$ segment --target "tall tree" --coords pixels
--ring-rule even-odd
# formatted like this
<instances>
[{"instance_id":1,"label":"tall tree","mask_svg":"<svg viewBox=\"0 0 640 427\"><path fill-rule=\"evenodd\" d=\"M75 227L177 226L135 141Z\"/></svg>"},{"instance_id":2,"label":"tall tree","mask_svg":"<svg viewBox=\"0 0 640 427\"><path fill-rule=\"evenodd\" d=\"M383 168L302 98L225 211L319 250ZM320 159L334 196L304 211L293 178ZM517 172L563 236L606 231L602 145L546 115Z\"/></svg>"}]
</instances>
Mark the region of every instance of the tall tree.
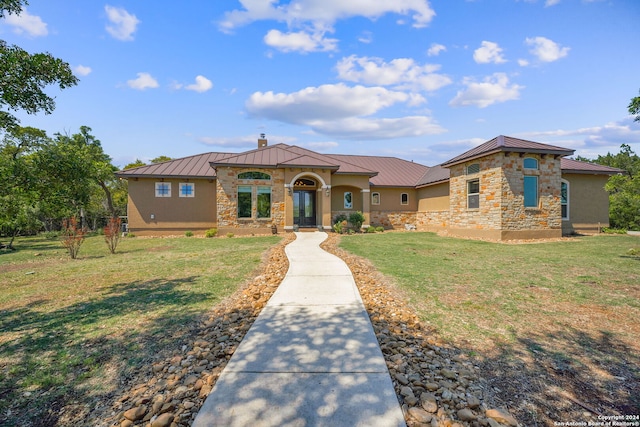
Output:
<instances>
[{"instance_id":1,"label":"tall tree","mask_svg":"<svg viewBox=\"0 0 640 427\"><path fill-rule=\"evenodd\" d=\"M0 191L0 227L4 235L10 238L7 248L13 249L13 241L18 234L25 230L38 230L42 224L38 219L41 206L41 198L38 192L38 171L34 163L34 155L47 143L48 139L44 131L33 128L13 128L11 133L5 133L4 137L0 143Z\"/></svg>"},{"instance_id":2,"label":"tall tree","mask_svg":"<svg viewBox=\"0 0 640 427\"><path fill-rule=\"evenodd\" d=\"M55 108L55 100L43 91L47 86L56 84L61 90L78 84L78 80L72 73L69 64L47 53L30 54L16 45L8 45L4 40L0 40L0 129L10 129L18 126L19 120L7 110L23 110L29 114L34 114L41 111L49 115ZM0 0L0 18L4 18L8 14L21 14L23 6L29 3L25 0Z\"/></svg>"}]
</instances>

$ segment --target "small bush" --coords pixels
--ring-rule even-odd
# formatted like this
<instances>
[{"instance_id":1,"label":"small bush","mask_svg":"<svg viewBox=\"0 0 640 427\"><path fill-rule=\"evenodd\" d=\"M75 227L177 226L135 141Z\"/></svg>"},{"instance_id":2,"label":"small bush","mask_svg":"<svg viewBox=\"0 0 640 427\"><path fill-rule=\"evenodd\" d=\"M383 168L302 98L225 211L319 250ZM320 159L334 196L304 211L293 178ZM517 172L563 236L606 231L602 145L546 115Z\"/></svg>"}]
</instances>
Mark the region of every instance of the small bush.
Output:
<instances>
[{"instance_id":1,"label":"small bush","mask_svg":"<svg viewBox=\"0 0 640 427\"><path fill-rule=\"evenodd\" d=\"M386 229L382 226L378 226L377 228L376 226L376 231L379 232L384 232L385 230Z\"/></svg>"},{"instance_id":2,"label":"small bush","mask_svg":"<svg viewBox=\"0 0 640 427\"><path fill-rule=\"evenodd\" d=\"M371 234L376 232L376 228L371 226L365 229L365 231L366 233Z\"/></svg>"},{"instance_id":3,"label":"small bush","mask_svg":"<svg viewBox=\"0 0 640 427\"><path fill-rule=\"evenodd\" d=\"M341 234L343 234L346 230L347 222L346 220L342 220L344 221L337 222L333 225L333 229L336 233Z\"/></svg>"},{"instance_id":4,"label":"small bush","mask_svg":"<svg viewBox=\"0 0 640 427\"><path fill-rule=\"evenodd\" d=\"M345 221L347 221L348 218L346 214L342 214L343 213L336 215L336 217L334 219L334 224L341 223Z\"/></svg>"},{"instance_id":5,"label":"small bush","mask_svg":"<svg viewBox=\"0 0 640 427\"><path fill-rule=\"evenodd\" d=\"M207 230L206 229L205 236L207 238L212 238L216 236L218 231L217 228L211 228Z\"/></svg>"},{"instance_id":6,"label":"small bush","mask_svg":"<svg viewBox=\"0 0 640 427\"><path fill-rule=\"evenodd\" d=\"M226 234L227 239L228 238L232 238L234 237L234 233L230 232Z\"/></svg>"},{"instance_id":7,"label":"small bush","mask_svg":"<svg viewBox=\"0 0 640 427\"><path fill-rule=\"evenodd\" d=\"M348 220L349 218L349 223L354 227L355 231L360 231L361 228L366 218L365 217L363 213L359 211L350 214Z\"/></svg>"},{"instance_id":8,"label":"small bush","mask_svg":"<svg viewBox=\"0 0 640 427\"><path fill-rule=\"evenodd\" d=\"M134 238L137 236L133 233L130 233L130 232L126 234L126 237L130 238Z\"/></svg>"},{"instance_id":9,"label":"small bush","mask_svg":"<svg viewBox=\"0 0 640 427\"><path fill-rule=\"evenodd\" d=\"M85 229L79 226L76 216L69 219L63 221L62 234L62 238L61 236L63 246L67 249L71 258L76 260L80 247L84 241L87 233Z\"/></svg>"},{"instance_id":10,"label":"small bush","mask_svg":"<svg viewBox=\"0 0 640 427\"><path fill-rule=\"evenodd\" d=\"M610 234L626 234L628 230L624 229L618 229L614 228L604 227L602 230L603 233Z\"/></svg>"},{"instance_id":11,"label":"small bush","mask_svg":"<svg viewBox=\"0 0 640 427\"><path fill-rule=\"evenodd\" d=\"M191 231L186 231L185 233L185 237L193 237L194 235L195 234Z\"/></svg>"},{"instance_id":12,"label":"small bush","mask_svg":"<svg viewBox=\"0 0 640 427\"><path fill-rule=\"evenodd\" d=\"M116 249L120 239L121 233L121 218L109 218L109 220L103 231L105 241L111 254L115 254Z\"/></svg>"}]
</instances>

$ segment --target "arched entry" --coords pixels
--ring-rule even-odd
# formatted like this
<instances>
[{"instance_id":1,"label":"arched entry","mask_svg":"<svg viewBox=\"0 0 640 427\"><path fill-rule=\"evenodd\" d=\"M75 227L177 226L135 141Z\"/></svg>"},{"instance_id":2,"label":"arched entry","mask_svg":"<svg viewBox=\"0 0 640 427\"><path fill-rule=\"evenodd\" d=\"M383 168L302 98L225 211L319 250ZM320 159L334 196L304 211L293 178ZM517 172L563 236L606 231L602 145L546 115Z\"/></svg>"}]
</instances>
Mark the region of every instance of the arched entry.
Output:
<instances>
[{"instance_id":1,"label":"arched entry","mask_svg":"<svg viewBox=\"0 0 640 427\"><path fill-rule=\"evenodd\" d=\"M316 202L318 184L315 180L308 178L297 178L293 184L293 219L294 225L301 227L316 227L317 223Z\"/></svg>"}]
</instances>

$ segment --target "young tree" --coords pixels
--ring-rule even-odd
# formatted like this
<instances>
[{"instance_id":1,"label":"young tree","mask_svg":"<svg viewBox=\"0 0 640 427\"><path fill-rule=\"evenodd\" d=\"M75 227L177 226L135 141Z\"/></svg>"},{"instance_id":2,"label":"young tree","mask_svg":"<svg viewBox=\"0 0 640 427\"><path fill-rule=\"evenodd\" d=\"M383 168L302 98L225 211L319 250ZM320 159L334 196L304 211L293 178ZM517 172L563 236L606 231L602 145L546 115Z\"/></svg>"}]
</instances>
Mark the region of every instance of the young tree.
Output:
<instances>
[{"instance_id":1,"label":"young tree","mask_svg":"<svg viewBox=\"0 0 640 427\"><path fill-rule=\"evenodd\" d=\"M635 117L634 121L640 121L640 96L635 96L637 97L632 98L630 103L628 106L628 110L630 114L635 115Z\"/></svg>"},{"instance_id":2,"label":"young tree","mask_svg":"<svg viewBox=\"0 0 640 427\"><path fill-rule=\"evenodd\" d=\"M72 72L69 64L47 53L30 54L16 45L8 45L4 40L0 40L0 129L10 129L18 126L19 120L6 110L23 110L29 114L34 114L41 111L49 115L55 108L55 100L44 92L44 88L49 85L56 84L61 90L75 85L79 82ZM0 0L0 18L4 18L6 14L21 14L23 5L29 4L26 0Z\"/></svg>"}]
</instances>

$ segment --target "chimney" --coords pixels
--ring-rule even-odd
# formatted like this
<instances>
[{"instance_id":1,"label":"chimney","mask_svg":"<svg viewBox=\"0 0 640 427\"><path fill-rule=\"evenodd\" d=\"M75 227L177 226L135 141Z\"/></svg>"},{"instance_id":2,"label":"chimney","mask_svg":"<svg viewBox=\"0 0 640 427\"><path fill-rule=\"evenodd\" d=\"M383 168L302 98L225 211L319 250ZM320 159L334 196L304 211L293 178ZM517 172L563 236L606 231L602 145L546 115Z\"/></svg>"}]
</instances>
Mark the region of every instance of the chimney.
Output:
<instances>
[{"instance_id":1,"label":"chimney","mask_svg":"<svg viewBox=\"0 0 640 427\"><path fill-rule=\"evenodd\" d=\"M262 133L261 132L260 137L258 140L258 148L262 148L267 147L268 143L264 133Z\"/></svg>"}]
</instances>

